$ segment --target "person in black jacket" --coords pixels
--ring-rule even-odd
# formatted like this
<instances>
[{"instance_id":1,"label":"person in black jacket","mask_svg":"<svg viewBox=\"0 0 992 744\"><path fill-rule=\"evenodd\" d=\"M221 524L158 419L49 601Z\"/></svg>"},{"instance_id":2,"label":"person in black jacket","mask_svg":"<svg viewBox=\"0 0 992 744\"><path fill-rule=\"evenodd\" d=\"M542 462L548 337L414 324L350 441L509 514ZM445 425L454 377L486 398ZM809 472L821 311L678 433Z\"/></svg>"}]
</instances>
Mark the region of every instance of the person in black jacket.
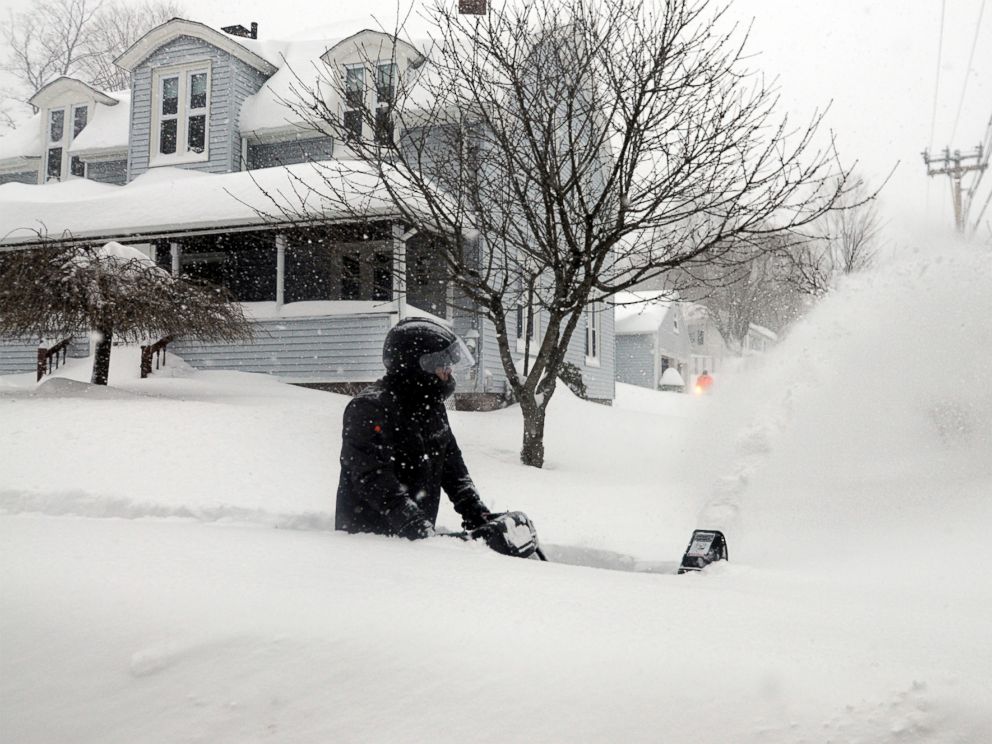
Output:
<instances>
[{"instance_id":1,"label":"person in black jacket","mask_svg":"<svg viewBox=\"0 0 992 744\"><path fill-rule=\"evenodd\" d=\"M351 532L366 532L417 539L433 536L442 488L461 517L464 529L475 529L488 521L489 514L469 474L448 421L444 402L455 390L454 370L471 366L472 355L462 341L442 324L421 317L402 320L388 332L383 348L383 361L387 374L351 400L345 409L335 523L336 529Z\"/></svg>"}]
</instances>

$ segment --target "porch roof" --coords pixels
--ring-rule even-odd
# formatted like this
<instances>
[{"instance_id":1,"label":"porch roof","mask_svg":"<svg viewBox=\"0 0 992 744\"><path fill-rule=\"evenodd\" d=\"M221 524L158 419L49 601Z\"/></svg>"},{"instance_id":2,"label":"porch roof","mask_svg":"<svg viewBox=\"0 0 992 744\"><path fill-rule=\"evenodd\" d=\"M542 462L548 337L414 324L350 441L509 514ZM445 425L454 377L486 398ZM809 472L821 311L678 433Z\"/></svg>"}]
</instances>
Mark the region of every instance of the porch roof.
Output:
<instances>
[{"instance_id":1,"label":"porch roof","mask_svg":"<svg viewBox=\"0 0 992 744\"><path fill-rule=\"evenodd\" d=\"M90 242L148 240L237 229L266 228L317 221L338 222L396 217L400 214L382 187L379 177L368 167L354 161L323 161L224 174L207 174L180 168L158 168L143 174L127 185L118 187L75 179L62 184L34 185L11 183L0 185L0 248L37 244L59 238ZM407 203L418 204L413 193Z\"/></svg>"}]
</instances>

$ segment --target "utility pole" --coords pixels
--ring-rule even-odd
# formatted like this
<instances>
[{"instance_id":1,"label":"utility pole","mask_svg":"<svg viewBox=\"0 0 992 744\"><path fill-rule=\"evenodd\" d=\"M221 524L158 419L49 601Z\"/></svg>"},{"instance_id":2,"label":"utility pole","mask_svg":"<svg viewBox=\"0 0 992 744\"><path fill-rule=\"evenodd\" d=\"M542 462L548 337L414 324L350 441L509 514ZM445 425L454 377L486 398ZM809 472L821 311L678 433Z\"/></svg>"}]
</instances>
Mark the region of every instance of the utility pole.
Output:
<instances>
[{"instance_id":1,"label":"utility pole","mask_svg":"<svg viewBox=\"0 0 992 744\"><path fill-rule=\"evenodd\" d=\"M925 150L922 155L927 168L927 176L948 175L950 179L952 201L954 208L956 230L961 233L965 233L972 198L988 164L988 149L980 143L974 153L964 154L957 150L951 153L948 147L944 149L942 156L931 157L929 151ZM975 179L966 196L962 194L962 179L967 172L977 172Z\"/></svg>"}]
</instances>

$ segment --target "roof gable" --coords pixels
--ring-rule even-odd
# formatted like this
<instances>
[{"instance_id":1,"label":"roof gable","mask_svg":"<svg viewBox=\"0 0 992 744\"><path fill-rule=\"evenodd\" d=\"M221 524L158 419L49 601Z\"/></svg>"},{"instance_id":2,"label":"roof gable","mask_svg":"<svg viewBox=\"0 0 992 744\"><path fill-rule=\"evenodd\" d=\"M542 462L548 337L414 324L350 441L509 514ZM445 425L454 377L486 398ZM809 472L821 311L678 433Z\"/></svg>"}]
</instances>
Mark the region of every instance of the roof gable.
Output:
<instances>
[{"instance_id":1,"label":"roof gable","mask_svg":"<svg viewBox=\"0 0 992 744\"><path fill-rule=\"evenodd\" d=\"M334 43L320 58L332 66L344 59L354 57L356 52L371 60L394 57L398 60L404 58L412 65L417 66L427 58L415 47L402 39L386 33L369 29L364 29ZM385 57L381 54L375 54L376 50L385 52Z\"/></svg>"},{"instance_id":2,"label":"roof gable","mask_svg":"<svg viewBox=\"0 0 992 744\"><path fill-rule=\"evenodd\" d=\"M37 108L48 108L54 103L73 103L91 100L109 106L117 105L118 100L78 79L62 76L42 87L28 102Z\"/></svg>"},{"instance_id":3,"label":"roof gable","mask_svg":"<svg viewBox=\"0 0 992 744\"><path fill-rule=\"evenodd\" d=\"M179 18L174 18L169 21L153 29L147 33L115 60L115 64L128 71L132 71L159 48L181 36L187 36L201 40L228 53L266 75L271 75L276 72L277 67L271 62L250 49L235 38L200 23Z\"/></svg>"}]
</instances>

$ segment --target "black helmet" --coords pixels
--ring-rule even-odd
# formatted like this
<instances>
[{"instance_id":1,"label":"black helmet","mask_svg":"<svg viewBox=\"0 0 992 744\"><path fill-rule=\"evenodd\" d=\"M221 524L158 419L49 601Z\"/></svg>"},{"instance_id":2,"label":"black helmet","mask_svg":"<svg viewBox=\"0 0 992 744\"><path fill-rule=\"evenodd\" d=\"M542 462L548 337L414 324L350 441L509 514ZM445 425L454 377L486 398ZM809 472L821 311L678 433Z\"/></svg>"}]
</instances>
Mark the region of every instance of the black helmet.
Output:
<instances>
[{"instance_id":1,"label":"black helmet","mask_svg":"<svg viewBox=\"0 0 992 744\"><path fill-rule=\"evenodd\" d=\"M433 375L436 368L461 368L473 365L472 355L462 341L449 328L438 322L425 318L415 317L402 320L388 332L383 347L382 357L387 373L396 376L414 376L420 372Z\"/></svg>"}]
</instances>

